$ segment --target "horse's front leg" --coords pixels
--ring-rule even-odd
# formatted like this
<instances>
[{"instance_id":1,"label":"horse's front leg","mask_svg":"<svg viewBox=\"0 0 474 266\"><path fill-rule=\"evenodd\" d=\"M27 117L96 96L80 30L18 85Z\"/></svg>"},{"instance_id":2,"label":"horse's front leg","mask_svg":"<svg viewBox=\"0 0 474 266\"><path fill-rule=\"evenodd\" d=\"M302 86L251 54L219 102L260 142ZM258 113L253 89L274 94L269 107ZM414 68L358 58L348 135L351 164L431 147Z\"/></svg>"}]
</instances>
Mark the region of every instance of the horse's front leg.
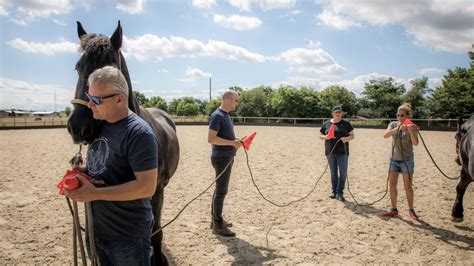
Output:
<instances>
[{"instance_id":1,"label":"horse's front leg","mask_svg":"<svg viewBox=\"0 0 474 266\"><path fill-rule=\"evenodd\" d=\"M462 222L464 217L463 210L463 198L466 190L469 185L472 181L471 177L462 169L461 172L461 179L459 183L456 188L457 195L456 198L454 205L452 209L452 221L455 222Z\"/></svg>"},{"instance_id":2,"label":"horse's front leg","mask_svg":"<svg viewBox=\"0 0 474 266\"><path fill-rule=\"evenodd\" d=\"M169 265L168 260L162 249L163 231L161 231L151 238L151 243L153 247L152 265ZM161 227L161 213L163 205L164 199L164 189L160 185L152 198L151 203L152 205L155 222L153 229L153 233Z\"/></svg>"}]
</instances>

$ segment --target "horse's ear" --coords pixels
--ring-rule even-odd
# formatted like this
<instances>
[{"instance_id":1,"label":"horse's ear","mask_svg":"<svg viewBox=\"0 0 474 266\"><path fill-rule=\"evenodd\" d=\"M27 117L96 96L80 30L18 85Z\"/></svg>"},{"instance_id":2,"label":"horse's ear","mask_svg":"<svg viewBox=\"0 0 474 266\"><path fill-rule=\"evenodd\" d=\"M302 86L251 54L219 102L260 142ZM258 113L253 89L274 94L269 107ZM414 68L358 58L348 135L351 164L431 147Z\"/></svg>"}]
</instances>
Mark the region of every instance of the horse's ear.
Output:
<instances>
[{"instance_id":1,"label":"horse's ear","mask_svg":"<svg viewBox=\"0 0 474 266\"><path fill-rule=\"evenodd\" d=\"M80 38L88 33L84 30L84 29L82 25L78 20L77 22L77 30L79 39L82 39Z\"/></svg>"},{"instance_id":2,"label":"horse's ear","mask_svg":"<svg viewBox=\"0 0 474 266\"><path fill-rule=\"evenodd\" d=\"M113 34L110 39L113 47L114 47L115 50L119 50L121 48L122 44L122 28L119 19L118 24L118 25L114 33Z\"/></svg>"}]
</instances>

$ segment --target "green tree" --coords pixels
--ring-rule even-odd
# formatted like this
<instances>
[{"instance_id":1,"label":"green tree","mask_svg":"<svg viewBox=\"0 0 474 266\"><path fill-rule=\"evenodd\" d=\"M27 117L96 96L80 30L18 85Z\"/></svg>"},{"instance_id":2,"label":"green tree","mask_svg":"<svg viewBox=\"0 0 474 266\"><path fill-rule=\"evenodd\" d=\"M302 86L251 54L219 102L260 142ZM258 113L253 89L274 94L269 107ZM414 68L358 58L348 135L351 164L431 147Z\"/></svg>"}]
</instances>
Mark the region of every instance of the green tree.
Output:
<instances>
[{"instance_id":1,"label":"green tree","mask_svg":"<svg viewBox=\"0 0 474 266\"><path fill-rule=\"evenodd\" d=\"M471 58L471 65L469 69L457 67L453 70L448 70L448 73L444 77L442 81L442 85L432 91L432 93L428 98L428 102L427 106L431 117L438 118L454 118L462 116L467 117L471 116L474 112L474 67Z\"/></svg>"},{"instance_id":2,"label":"green tree","mask_svg":"<svg viewBox=\"0 0 474 266\"><path fill-rule=\"evenodd\" d=\"M68 118L71 113L71 109L68 105L68 107L66 107L64 112L65 112L66 115Z\"/></svg>"},{"instance_id":3,"label":"green tree","mask_svg":"<svg viewBox=\"0 0 474 266\"><path fill-rule=\"evenodd\" d=\"M169 113L172 114L180 116L195 116L199 114L199 106L200 100L197 99L192 97L187 96L176 99L174 99L169 103L168 108Z\"/></svg>"},{"instance_id":4,"label":"green tree","mask_svg":"<svg viewBox=\"0 0 474 266\"><path fill-rule=\"evenodd\" d=\"M140 105L144 105L147 101L147 99L144 94L138 91L133 91L133 93L135 97Z\"/></svg>"},{"instance_id":5,"label":"green tree","mask_svg":"<svg viewBox=\"0 0 474 266\"><path fill-rule=\"evenodd\" d=\"M263 117L270 116L270 108L271 102L270 102L273 90L269 87L260 86L252 89L240 92L239 103L237 111L238 116L251 117Z\"/></svg>"},{"instance_id":6,"label":"green tree","mask_svg":"<svg viewBox=\"0 0 474 266\"><path fill-rule=\"evenodd\" d=\"M358 113L360 105L354 93L346 89L345 87L337 85L333 85L326 88L320 93L321 105L323 116L328 116L331 112L332 107L337 106L342 106L343 110L347 113L348 116L352 116Z\"/></svg>"},{"instance_id":7,"label":"green tree","mask_svg":"<svg viewBox=\"0 0 474 266\"><path fill-rule=\"evenodd\" d=\"M153 96L142 105L147 108L150 107L158 108L167 112L168 112L168 107L167 103L164 99L159 96Z\"/></svg>"},{"instance_id":8,"label":"green tree","mask_svg":"<svg viewBox=\"0 0 474 266\"><path fill-rule=\"evenodd\" d=\"M412 89L406 92L402 97L402 102L406 102L411 104L413 110L412 115L413 118L419 118L423 116L425 112L425 100L424 96L428 89L428 77L421 77L423 78L411 80Z\"/></svg>"},{"instance_id":9,"label":"green tree","mask_svg":"<svg viewBox=\"0 0 474 266\"><path fill-rule=\"evenodd\" d=\"M364 103L368 105L363 107L371 109L371 116L376 117L383 118L394 117L395 113L397 109L401 104L401 95L406 92L404 85L399 83L394 82L393 78L389 77L390 78L383 78L372 80L365 84L362 94L365 98Z\"/></svg>"},{"instance_id":10,"label":"green tree","mask_svg":"<svg viewBox=\"0 0 474 266\"><path fill-rule=\"evenodd\" d=\"M290 86L281 87L273 93L271 100L271 108L273 116L286 117L299 117L301 118L316 117L321 115L320 102L319 96L318 92L313 90L314 89L304 87L300 89L296 89Z\"/></svg>"},{"instance_id":11,"label":"green tree","mask_svg":"<svg viewBox=\"0 0 474 266\"><path fill-rule=\"evenodd\" d=\"M210 116L220 105L221 104L221 100L219 97L218 99L214 99L210 101L206 102L205 113L206 116Z\"/></svg>"}]
</instances>

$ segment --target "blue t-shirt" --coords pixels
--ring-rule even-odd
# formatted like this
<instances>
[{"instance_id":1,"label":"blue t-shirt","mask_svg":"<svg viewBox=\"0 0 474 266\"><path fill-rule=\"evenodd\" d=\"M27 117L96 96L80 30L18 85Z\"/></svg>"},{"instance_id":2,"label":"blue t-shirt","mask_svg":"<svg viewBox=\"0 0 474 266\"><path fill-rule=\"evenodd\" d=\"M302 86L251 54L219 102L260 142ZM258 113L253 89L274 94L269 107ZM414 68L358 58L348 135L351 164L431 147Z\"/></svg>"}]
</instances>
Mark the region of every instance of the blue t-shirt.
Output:
<instances>
[{"instance_id":1,"label":"blue t-shirt","mask_svg":"<svg viewBox=\"0 0 474 266\"><path fill-rule=\"evenodd\" d=\"M329 155L334 146L340 138L349 136L350 132L354 129L350 122L342 119L342 120L334 124L334 131L335 139L325 140L325 155ZM341 140L334 149L332 154L339 155L346 154L346 149L349 156L349 142L345 143L346 148L345 149L344 144ZM326 135L328 134L330 129L332 119L324 122L320 130L321 134Z\"/></svg>"},{"instance_id":2,"label":"blue t-shirt","mask_svg":"<svg viewBox=\"0 0 474 266\"><path fill-rule=\"evenodd\" d=\"M218 137L228 140L235 140L235 135L232 121L228 113L224 111L219 108L217 108L212 114L210 118L210 122L209 129L219 132L217 134ZM228 146L216 145L212 144L212 151L211 158L223 158L235 156L236 150L233 146Z\"/></svg>"},{"instance_id":3,"label":"blue t-shirt","mask_svg":"<svg viewBox=\"0 0 474 266\"><path fill-rule=\"evenodd\" d=\"M146 121L134 113L115 123L105 123L101 135L90 144L87 153L87 173L93 178L92 183L97 187L113 186L125 183L136 179L133 173L158 168L158 150L157 141L151 128ZM150 233L150 229L153 222L153 216L150 198L146 198L128 201L108 201L98 200L92 202L94 229L95 237L112 240L142 237Z\"/></svg>"}]
</instances>

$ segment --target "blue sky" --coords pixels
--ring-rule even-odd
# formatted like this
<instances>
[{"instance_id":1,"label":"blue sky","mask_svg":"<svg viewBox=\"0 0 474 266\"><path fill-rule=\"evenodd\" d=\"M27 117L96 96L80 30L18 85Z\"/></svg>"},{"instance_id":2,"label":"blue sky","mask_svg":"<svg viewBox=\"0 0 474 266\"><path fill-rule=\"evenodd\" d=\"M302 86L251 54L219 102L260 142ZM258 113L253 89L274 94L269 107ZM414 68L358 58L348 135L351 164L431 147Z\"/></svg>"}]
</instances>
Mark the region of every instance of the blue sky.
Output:
<instances>
[{"instance_id":1,"label":"blue sky","mask_svg":"<svg viewBox=\"0 0 474 266\"><path fill-rule=\"evenodd\" d=\"M87 32L111 35L120 19L125 37L122 49L128 64L134 90L142 91L147 96L161 96L168 100L185 95L207 100L209 79L212 76L213 98L231 86L247 88L263 85L277 88L281 85L309 86L319 91L330 85L340 84L359 95L365 83L374 78L390 76L409 87L410 80L427 75L431 89L438 86L447 69L469 66L467 54L474 41L474 2L458 0L378 1L310 0L164 0L123 0L119 1L99 0L0 0L0 109L27 109L41 111L53 111L56 102L56 111L64 110L73 96L77 78L74 66L79 57L76 21L81 21Z\"/></svg>"}]
</instances>

